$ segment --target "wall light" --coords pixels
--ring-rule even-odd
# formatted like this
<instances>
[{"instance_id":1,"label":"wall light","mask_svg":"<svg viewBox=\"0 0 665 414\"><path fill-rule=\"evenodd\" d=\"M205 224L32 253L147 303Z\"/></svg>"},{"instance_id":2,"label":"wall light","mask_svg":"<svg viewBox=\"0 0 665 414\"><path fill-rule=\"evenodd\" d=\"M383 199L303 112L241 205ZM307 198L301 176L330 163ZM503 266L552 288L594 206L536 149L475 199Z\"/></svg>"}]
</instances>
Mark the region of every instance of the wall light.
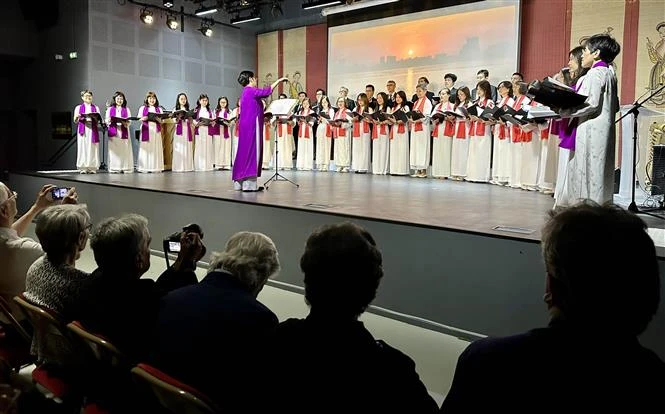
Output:
<instances>
[{"instance_id":1,"label":"wall light","mask_svg":"<svg viewBox=\"0 0 665 414\"><path fill-rule=\"evenodd\" d=\"M205 20L204 19L201 23L201 27L198 29L203 35L207 37L211 37L213 35L213 31L210 27L214 24L211 22L209 22Z\"/></svg>"},{"instance_id":2,"label":"wall light","mask_svg":"<svg viewBox=\"0 0 665 414\"><path fill-rule=\"evenodd\" d=\"M169 0L163 0L163 7L170 8L172 8L174 5L173 1Z\"/></svg>"}]
</instances>

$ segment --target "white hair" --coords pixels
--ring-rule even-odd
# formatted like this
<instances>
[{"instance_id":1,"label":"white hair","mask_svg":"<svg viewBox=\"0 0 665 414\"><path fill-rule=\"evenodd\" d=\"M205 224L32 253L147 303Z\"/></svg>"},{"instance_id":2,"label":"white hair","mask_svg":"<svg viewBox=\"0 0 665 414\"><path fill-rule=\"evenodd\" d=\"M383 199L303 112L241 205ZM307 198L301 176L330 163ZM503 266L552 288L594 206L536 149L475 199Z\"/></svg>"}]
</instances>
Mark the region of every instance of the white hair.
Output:
<instances>
[{"instance_id":1,"label":"white hair","mask_svg":"<svg viewBox=\"0 0 665 414\"><path fill-rule=\"evenodd\" d=\"M132 267L135 262L136 255L140 253L142 247L150 237L148 226L148 219L142 215L134 214L126 214L119 217L110 217L105 219L97 225L91 237L91 241L90 245L93 251L96 263L101 268L119 268L124 269Z\"/></svg>"},{"instance_id":2,"label":"white hair","mask_svg":"<svg viewBox=\"0 0 665 414\"><path fill-rule=\"evenodd\" d=\"M42 211L37 218L35 232L49 260L55 263L60 263L77 247L81 233L89 227L90 223L90 217L85 204L63 204L51 206Z\"/></svg>"},{"instance_id":3,"label":"white hair","mask_svg":"<svg viewBox=\"0 0 665 414\"><path fill-rule=\"evenodd\" d=\"M5 189L8 191L0 191L0 204L4 203L8 198L9 197L8 192L10 191L9 188L4 182L0 181L0 189Z\"/></svg>"},{"instance_id":4,"label":"white hair","mask_svg":"<svg viewBox=\"0 0 665 414\"><path fill-rule=\"evenodd\" d=\"M248 232L244 231L235 234L227 241L224 252L216 252L212 254L209 272L221 269L227 271L253 292L259 292L268 278L278 273L280 268L278 253L275 245L271 239L262 233Z\"/></svg>"}]
</instances>

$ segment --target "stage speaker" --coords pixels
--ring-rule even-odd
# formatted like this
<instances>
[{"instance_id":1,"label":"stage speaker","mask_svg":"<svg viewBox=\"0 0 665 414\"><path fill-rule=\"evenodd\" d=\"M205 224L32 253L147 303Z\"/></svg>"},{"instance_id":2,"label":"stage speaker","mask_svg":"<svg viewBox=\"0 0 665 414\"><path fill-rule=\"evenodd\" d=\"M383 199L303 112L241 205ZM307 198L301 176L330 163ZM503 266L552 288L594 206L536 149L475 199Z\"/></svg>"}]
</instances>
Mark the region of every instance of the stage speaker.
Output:
<instances>
[{"instance_id":1,"label":"stage speaker","mask_svg":"<svg viewBox=\"0 0 665 414\"><path fill-rule=\"evenodd\" d=\"M649 174L651 185L648 192L652 195L658 195L665 194L665 144L659 144L657 145L653 145L653 157L651 167L647 172Z\"/></svg>"}]
</instances>

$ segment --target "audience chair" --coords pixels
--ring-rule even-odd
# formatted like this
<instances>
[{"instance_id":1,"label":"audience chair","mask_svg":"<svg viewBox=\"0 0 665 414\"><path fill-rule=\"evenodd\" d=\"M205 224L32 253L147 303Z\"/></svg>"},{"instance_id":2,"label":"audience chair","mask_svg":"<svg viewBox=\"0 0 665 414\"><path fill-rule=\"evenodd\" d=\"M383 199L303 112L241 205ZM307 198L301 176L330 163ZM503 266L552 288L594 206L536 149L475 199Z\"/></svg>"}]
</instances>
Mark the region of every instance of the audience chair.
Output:
<instances>
[{"instance_id":1,"label":"audience chair","mask_svg":"<svg viewBox=\"0 0 665 414\"><path fill-rule=\"evenodd\" d=\"M140 364L131 370L135 380L139 385L149 390L152 395L162 407L173 413L200 414L211 414L219 412L211 400L194 388L182 383L159 370L147 364Z\"/></svg>"},{"instance_id":2,"label":"audience chair","mask_svg":"<svg viewBox=\"0 0 665 414\"><path fill-rule=\"evenodd\" d=\"M118 368L122 368L126 360L121 351L101 335L95 334L89 331L78 321L74 321L66 325L67 327L79 341L82 347L90 351L91 355L97 363L103 367Z\"/></svg>"},{"instance_id":3,"label":"audience chair","mask_svg":"<svg viewBox=\"0 0 665 414\"><path fill-rule=\"evenodd\" d=\"M79 398L80 396L75 386L56 370L51 369L47 364L39 365L32 371L32 378L38 389L48 398L62 404L65 398ZM66 327L62 319L58 313L50 309L36 305L30 302L22 294L13 298L25 313L32 324L35 331L52 332L70 340Z\"/></svg>"},{"instance_id":4,"label":"audience chair","mask_svg":"<svg viewBox=\"0 0 665 414\"><path fill-rule=\"evenodd\" d=\"M32 364L35 359L30 353L31 336L20 323L16 318L6 300L0 295L0 311L9 322L10 331L3 330L3 334L0 338L0 357L13 371L18 372L23 367Z\"/></svg>"}]
</instances>

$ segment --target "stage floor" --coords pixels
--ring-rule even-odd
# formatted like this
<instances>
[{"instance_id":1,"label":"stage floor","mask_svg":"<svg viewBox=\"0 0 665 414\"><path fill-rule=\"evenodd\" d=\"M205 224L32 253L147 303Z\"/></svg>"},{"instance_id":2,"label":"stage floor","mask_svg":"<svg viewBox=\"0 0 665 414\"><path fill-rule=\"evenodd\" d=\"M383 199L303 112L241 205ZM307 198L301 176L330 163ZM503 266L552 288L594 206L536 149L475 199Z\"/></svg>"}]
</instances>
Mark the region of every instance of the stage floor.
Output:
<instances>
[{"instance_id":1,"label":"stage floor","mask_svg":"<svg viewBox=\"0 0 665 414\"><path fill-rule=\"evenodd\" d=\"M540 230L553 204L553 197L539 193L491 185L434 179L347 173L327 173L304 171L282 171L283 175L299 184L299 188L285 181L274 182L267 191L256 193L245 193L232 190L231 171L143 174L138 173L128 174L80 174L72 172L42 172L29 174L75 181L217 199L234 202L260 204L358 218L377 220L524 240L536 241L540 240ZM265 170L258 183L263 184L273 173Z\"/></svg>"}]
</instances>

